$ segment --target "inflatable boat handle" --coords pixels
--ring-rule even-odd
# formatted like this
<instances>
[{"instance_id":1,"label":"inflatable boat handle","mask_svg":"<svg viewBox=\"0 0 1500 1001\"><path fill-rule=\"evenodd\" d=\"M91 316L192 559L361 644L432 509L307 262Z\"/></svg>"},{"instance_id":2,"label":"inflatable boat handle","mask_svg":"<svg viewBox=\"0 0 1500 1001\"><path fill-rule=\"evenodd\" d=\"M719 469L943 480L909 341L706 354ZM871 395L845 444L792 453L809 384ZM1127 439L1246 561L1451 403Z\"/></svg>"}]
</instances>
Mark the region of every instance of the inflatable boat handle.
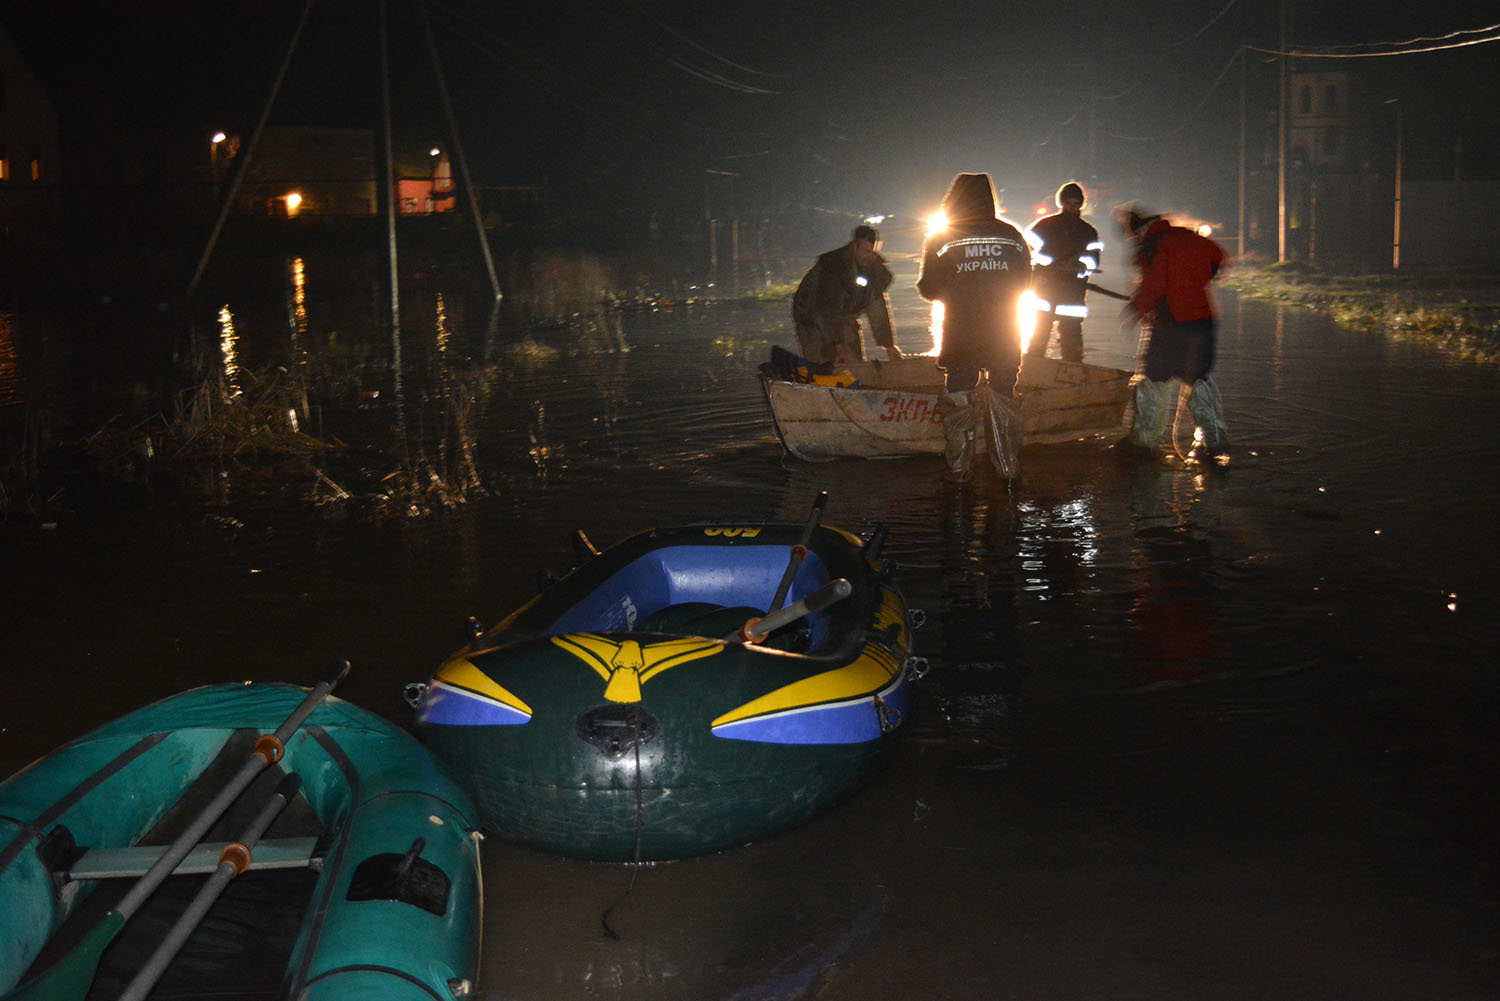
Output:
<instances>
[{"instance_id":1,"label":"inflatable boat handle","mask_svg":"<svg viewBox=\"0 0 1500 1001\"><path fill-rule=\"evenodd\" d=\"M723 637L724 642L760 643L772 632L809 615L823 610L852 594L853 586L846 578L839 578L792 604L770 612L764 617L752 617L739 629Z\"/></svg>"}]
</instances>

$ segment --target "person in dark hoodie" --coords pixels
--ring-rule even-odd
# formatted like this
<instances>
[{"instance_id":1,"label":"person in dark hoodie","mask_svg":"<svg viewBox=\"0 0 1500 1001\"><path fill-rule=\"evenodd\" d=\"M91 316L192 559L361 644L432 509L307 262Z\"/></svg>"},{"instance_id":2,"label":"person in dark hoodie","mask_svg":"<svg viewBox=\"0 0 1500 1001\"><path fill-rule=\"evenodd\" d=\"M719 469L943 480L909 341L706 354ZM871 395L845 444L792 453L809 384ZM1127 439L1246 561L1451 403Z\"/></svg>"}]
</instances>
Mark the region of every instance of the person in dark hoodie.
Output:
<instances>
[{"instance_id":1,"label":"person in dark hoodie","mask_svg":"<svg viewBox=\"0 0 1500 1001\"><path fill-rule=\"evenodd\" d=\"M946 371L946 389L951 393L973 389L982 369L988 370L990 385L1004 396L1012 396L1021 361L1022 334L1019 304L1031 278L1031 250L1018 228L998 217L994 186L988 173L959 173L953 178L941 204L947 224L927 237L917 289L922 298L943 304L939 363Z\"/></svg>"},{"instance_id":2,"label":"person in dark hoodie","mask_svg":"<svg viewBox=\"0 0 1500 1001\"><path fill-rule=\"evenodd\" d=\"M879 250L881 241L878 231L870 225L857 225L848 244L822 254L800 282L793 297L793 320L802 355L811 363L841 366L866 358L860 330L860 315L865 316L878 346L884 347L888 360L901 360L902 354L895 344L892 313L887 290L894 278Z\"/></svg>"}]
</instances>

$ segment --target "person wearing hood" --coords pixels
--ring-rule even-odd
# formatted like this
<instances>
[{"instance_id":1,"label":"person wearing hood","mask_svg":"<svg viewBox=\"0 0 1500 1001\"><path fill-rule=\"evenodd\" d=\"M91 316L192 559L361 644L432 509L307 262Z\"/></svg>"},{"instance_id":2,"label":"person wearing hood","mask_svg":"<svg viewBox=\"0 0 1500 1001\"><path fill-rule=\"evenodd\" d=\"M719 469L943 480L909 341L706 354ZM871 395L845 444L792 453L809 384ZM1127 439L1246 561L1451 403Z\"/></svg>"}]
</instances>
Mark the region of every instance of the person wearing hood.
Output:
<instances>
[{"instance_id":1,"label":"person wearing hood","mask_svg":"<svg viewBox=\"0 0 1500 1001\"><path fill-rule=\"evenodd\" d=\"M878 231L870 225L857 225L848 244L822 254L800 282L794 294L792 309L795 329L803 357L816 364L842 366L865 357L859 319L864 314L877 344L884 348L890 361L903 357L895 342L891 307L887 291L894 278L879 250L881 241Z\"/></svg>"},{"instance_id":2,"label":"person wearing hood","mask_svg":"<svg viewBox=\"0 0 1500 1001\"><path fill-rule=\"evenodd\" d=\"M981 370L988 370L990 385L1005 397L1012 396L1021 361L1022 337L1019 304L1031 278L1031 250L1017 227L998 217L994 186L988 173L959 173L953 178L941 204L946 224L926 238L917 290L923 299L943 305L938 363L946 370L946 387L951 394L975 387Z\"/></svg>"},{"instance_id":3,"label":"person wearing hood","mask_svg":"<svg viewBox=\"0 0 1500 1001\"><path fill-rule=\"evenodd\" d=\"M1155 451L1161 446L1178 394L1171 380L1180 380L1192 389L1187 401L1201 435L1201 452L1220 464L1227 460L1229 441L1216 387L1209 376L1214 364L1216 344L1216 311L1208 287L1230 260L1223 248L1209 238L1133 205L1121 209L1116 215L1136 246L1135 264L1140 273L1128 308L1150 332L1144 351L1144 381L1137 387L1135 420L1129 441L1137 451Z\"/></svg>"},{"instance_id":4,"label":"person wearing hood","mask_svg":"<svg viewBox=\"0 0 1500 1001\"><path fill-rule=\"evenodd\" d=\"M1025 234L1033 249L1033 290L1036 296L1036 324L1026 350L1028 356L1045 357L1055 321L1061 357L1064 361L1081 362L1083 358L1083 322L1088 314L1085 298L1090 276L1099 271L1103 248L1097 229L1082 217L1085 195L1082 185L1070 180L1058 189L1055 196L1056 213L1039 218L1028 227Z\"/></svg>"}]
</instances>

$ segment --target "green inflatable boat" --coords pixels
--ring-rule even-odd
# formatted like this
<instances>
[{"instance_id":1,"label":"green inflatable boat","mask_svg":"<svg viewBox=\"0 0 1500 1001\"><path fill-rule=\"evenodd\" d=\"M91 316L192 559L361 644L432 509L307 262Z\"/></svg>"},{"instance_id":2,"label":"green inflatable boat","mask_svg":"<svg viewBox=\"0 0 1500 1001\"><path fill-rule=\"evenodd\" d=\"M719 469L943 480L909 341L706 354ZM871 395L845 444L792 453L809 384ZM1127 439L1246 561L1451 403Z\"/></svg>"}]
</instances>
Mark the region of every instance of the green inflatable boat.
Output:
<instances>
[{"instance_id":1,"label":"green inflatable boat","mask_svg":"<svg viewBox=\"0 0 1500 1001\"><path fill-rule=\"evenodd\" d=\"M482 921L479 849L472 802L445 770L408 732L327 693L336 678L309 689L283 684L225 684L194 689L135 711L59 748L0 784L0 993L5 999L278 998L318 1001L373 998L452 1001L475 993Z\"/></svg>"},{"instance_id":2,"label":"green inflatable boat","mask_svg":"<svg viewBox=\"0 0 1500 1001\"><path fill-rule=\"evenodd\" d=\"M582 565L448 660L428 682L408 687L420 738L449 764L476 801L484 825L502 837L562 855L606 861L661 860L704 854L755 841L799 825L861 788L886 763L909 719L913 679L926 667L909 653L915 620L878 551L880 542L817 523L822 497L807 525L728 522L650 530L600 552L582 540Z\"/></svg>"}]
</instances>

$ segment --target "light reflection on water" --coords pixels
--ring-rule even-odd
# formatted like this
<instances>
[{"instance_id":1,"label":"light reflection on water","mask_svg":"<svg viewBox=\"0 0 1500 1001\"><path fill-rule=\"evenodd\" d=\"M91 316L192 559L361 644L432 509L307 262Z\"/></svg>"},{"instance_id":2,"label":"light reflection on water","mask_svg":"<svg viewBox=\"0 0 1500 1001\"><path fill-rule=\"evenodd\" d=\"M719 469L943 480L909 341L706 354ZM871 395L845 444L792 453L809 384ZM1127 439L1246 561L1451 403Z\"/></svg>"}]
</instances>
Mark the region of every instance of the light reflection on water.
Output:
<instances>
[{"instance_id":1,"label":"light reflection on water","mask_svg":"<svg viewBox=\"0 0 1500 1001\"><path fill-rule=\"evenodd\" d=\"M0 310L0 406L7 406L16 403L24 402L19 353L15 342L17 334L14 315Z\"/></svg>"}]
</instances>

